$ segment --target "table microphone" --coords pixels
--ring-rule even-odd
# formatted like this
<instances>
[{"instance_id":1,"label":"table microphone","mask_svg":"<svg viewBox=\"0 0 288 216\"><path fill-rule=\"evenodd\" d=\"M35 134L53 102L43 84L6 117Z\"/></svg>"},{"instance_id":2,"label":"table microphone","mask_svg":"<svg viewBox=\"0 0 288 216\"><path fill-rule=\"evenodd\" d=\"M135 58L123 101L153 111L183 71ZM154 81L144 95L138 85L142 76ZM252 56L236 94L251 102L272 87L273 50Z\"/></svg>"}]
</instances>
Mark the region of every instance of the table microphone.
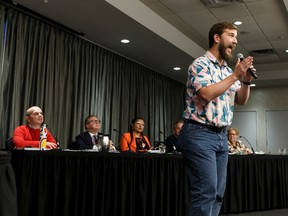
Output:
<instances>
[{"instance_id":1,"label":"table microphone","mask_svg":"<svg viewBox=\"0 0 288 216\"><path fill-rule=\"evenodd\" d=\"M251 143L247 140L245 136L239 136L240 138L244 138L250 146L253 154L255 154L254 148L253 148Z\"/></svg>"},{"instance_id":2,"label":"table microphone","mask_svg":"<svg viewBox=\"0 0 288 216\"><path fill-rule=\"evenodd\" d=\"M158 132L164 136L164 140L165 139L167 138L164 133L163 131L160 131Z\"/></svg>"},{"instance_id":3,"label":"table microphone","mask_svg":"<svg viewBox=\"0 0 288 216\"><path fill-rule=\"evenodd\" d=\"M118 133L118 134L122 135L122 133L116 129L114 129L112 130Z\"/></svg>"},{"instance_id":4,"label":"table microphone","mask_svg":"<svg viewBox=\"0 0 288 216\"><path fill-rule=\"evenodd\" d=\"M49 128L49 130L51 134L55 139L58 149L58 150L62 150L62 149L58 140L56 136L54 137L52 132ZM47 123L46 126L47 127L48 127Z\"/></svg>"},{"instance_id":5,"label":"table microphone","mask_svg":"<svg viewBox=\"0 0 288 216\"><path fill-rule=\"evenodd\" d=\"M129 145L129 142L125 136L122 134L124 133L122 133L116 129L113 129L113 131L114 131L121 135L121 137L123 137L127 142Z\"/></svg>"}]
</instances>

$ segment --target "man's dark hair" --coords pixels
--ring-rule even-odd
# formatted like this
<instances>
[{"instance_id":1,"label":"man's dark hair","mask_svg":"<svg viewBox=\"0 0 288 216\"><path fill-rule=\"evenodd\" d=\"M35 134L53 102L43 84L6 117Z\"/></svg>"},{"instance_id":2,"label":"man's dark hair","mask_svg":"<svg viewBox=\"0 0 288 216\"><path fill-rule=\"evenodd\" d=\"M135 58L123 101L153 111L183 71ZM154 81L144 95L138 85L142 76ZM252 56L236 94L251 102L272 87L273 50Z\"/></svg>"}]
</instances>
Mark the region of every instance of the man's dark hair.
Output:
<instances>
[{"instance_id":1,"label":"man's dark hair","mask_svg":"<svg viewBox=\"0 0 288 216\"><path fill-rule=\"evenodd\" d=\"M85 129L87 129L86 127L86 123L87 125L89 123L89 119L92 117L94 117L99 118L95 115L90 115L85 118Z\"/></svg>"},{"instance_id":2,"label":"man's dark hair","mask_svg":"<svg viewBox=\"0 0 288 216\"><path fill-rule=\"evenodd\" d=\"M183 120L179 120L175 122L174 125L173 130L177 125L179 123L185 124L184 123L184 121Z\"/></svg>"},{"instance_id":3,"label":"man's dark hair","mask_svg":"<svg viewBox=\"0 0 288 216\"><path fill-rule=\"evenodd\" d=\"M217 23L212 26L209 32L209 48L211 48L213 46L214 42L214 35L217 34L220 36L222 35L225 29L233 29L237 30L237 26L234 25L234 24L227 22L219 22L221 23Z\"/></svg>"}]
</instances>

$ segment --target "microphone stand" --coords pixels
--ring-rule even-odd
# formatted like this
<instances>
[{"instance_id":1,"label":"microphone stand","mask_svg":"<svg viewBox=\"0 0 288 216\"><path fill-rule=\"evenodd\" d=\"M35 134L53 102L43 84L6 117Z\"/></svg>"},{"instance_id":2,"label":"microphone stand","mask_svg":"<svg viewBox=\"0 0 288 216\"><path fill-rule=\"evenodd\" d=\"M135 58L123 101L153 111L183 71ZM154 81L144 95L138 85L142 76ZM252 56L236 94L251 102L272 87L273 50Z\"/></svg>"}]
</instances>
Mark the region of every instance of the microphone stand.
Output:
<instances>
[{"instance_id":1,"label":"microphone stand","mask_svg":"<svg viewBox=\"0 0 288 216\"><path fill-rule=\"evenodd\" d=\"M156 150L160 148L158 147L162 144L164 144L164 142L166 139L168 137L166 137L164 132L163 131L159 131L160 136L160 140L161 140L161 134L162 136L163 134L164 141L155 141L154 146L154 147Z\"/></svg>"},{"instance_id":2,"label":"microphone stand","mask_svg":"<svg viewBox=\"0 0 288 216\"><path fill-rule=\"evenodd\" d=\"M129 144L129 142L125 136L122 134L124 133L122 133L116 129L113 129L113 131L114 131L120 135L122 139L122 136L127 142L128 148L129 146L129 152L131 152ZM120 144L119 142L118 148L120 149Z\"/></svg>"},{"instance_id":3,"label":"microphone stand","mask_svg":"<svg viewBox=\"0 0 288 216\"><path fill-rule=\"evenodd\" d=\"M58 148L58 150L62 150L62 149L58 140L56 136L54 137L52 132L49 128L49 130L51 134L54 138L56 142L57 147L56 151ZM46 124L47 129L48 127L48 125Z\"/></svg>"},{"instance_id":4,"label":"microphone stand","mask_svg":"<svg viewBox=\"0 0 288 216\"><path fill-rule=\"evenodd\" d=\"M255 154L254 148L253 147L251 143L247 140L245 136L239 136L240 138L244 138L246 141L250 146L253 154Z\"/></svg>"},{"instance_id":5,"label":"microphone stand","mask_svg":"<svg viewBox=\"0 0 288 216\"><path fill-rule=\"evenodd\" d=\"M58 147L59 150L63 150L62 149L58 140L57 137L55 137L56 143Z\"/></svg>"},{"instance_id":6,"label":"microphone stand","mask_svg":"<svg viewBox=\"0 0 288 216\"><path fill-rule=\"evenodd\" d=\"M166 137L164 132L163 131L159 131L159 133L163 135L164 139L164 140L168 137Z\"/></svg>"}]
</instances>

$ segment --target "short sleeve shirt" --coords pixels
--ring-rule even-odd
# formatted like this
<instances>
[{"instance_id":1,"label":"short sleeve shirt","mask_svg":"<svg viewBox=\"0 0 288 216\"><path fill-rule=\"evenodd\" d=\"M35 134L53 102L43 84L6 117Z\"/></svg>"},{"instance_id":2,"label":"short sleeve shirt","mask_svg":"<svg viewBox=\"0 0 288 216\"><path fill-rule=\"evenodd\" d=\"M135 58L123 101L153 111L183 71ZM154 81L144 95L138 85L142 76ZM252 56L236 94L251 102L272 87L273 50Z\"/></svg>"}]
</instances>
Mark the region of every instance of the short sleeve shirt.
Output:
<instances>
[{"instance_id":1,"label":"short sleeve shirt","mask_svg":"<svg viewBox=\"0 0 288 216\"><path fill-rule=\"evenodd\" d=\"M218 61L213 55L213 54L208 51L203 56L198 58L189 66L188 73L188 77L186 85L186 109L183 114L183 118L190 119L197 121L201 123L219 127L228 126L232 123L235 100L236 93L241 87L241 82L238 80L226 91L222 94L216 98L207 103L207 102L202 100L197 96L197 92L202 88L220 82L229 76L233 73L232 69L227 65L227 62L225 62L220 66Z\"/></svg>"}]
</instances>

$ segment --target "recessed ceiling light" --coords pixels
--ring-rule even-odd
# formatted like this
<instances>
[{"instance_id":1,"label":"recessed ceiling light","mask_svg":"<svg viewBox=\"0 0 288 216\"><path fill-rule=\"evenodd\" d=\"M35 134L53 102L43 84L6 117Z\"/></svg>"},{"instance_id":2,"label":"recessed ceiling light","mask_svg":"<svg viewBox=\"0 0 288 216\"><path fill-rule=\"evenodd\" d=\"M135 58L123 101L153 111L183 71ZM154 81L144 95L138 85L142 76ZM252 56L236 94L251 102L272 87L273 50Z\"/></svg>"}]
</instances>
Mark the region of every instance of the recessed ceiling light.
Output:
<instances>
[{"instance_id":1,"label":"recessed ceiling light","mask_svg":"<svg viewBox=\"0 0 288 216\"><path fill-rule=\"evenodd\" d=\"M288 53L288 49L284 52Z\"/></svg>"},{"instance_id":2,"label":"recessed ceiling light","mask_svg":"<svg viewBox=\"0 0 288 216\"><path fill-rule=\"evenodd\" d=\"M127 39L122 39L121 42L124 43L129 43L131 42Z\"/></svg>"},{"instance_id":3,"label":"recessed ceiling light","mask_svg":"<svg viewBox=\"0 0 288 216\"><path fill-rule=\"evenodd\" d=\"M240 21L235 21L234 24L238 26L242 24L242 22Z\"/></svg>"},{"instance_id":4,"label":"recessed ceiling light","mask_svg":"<svg viewBox=\"0 0 288 216\"><path fill-rule=\"evenodd\" d=\"M181 70L181 68L179 67L174 67L173 69L176 71Z\"/></svg>"},{"instance_id":5,"label":"recessed ceiling light","mask_svg":"<svg viewBox=\"0 0 288 216\"><path fill-rule=\"evenodd\" d=\"M255 84L251 84L250 87L255 87L257 85Z\"/></svg>"}]
</instances>

